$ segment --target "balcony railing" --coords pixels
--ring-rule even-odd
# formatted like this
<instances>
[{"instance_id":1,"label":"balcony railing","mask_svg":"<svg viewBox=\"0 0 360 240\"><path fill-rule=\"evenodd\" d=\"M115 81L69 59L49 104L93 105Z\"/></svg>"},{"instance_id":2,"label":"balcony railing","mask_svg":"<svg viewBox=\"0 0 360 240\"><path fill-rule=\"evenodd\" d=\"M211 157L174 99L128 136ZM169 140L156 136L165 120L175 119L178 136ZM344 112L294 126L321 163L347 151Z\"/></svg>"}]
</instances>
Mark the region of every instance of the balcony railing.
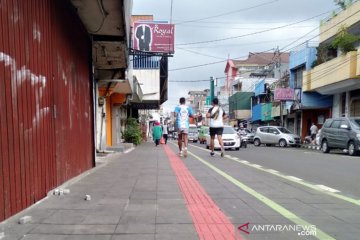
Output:
<instances>
[{"instance_id":1,"label":"balcony railing","mask_svg":"<svg viewBox=\"0 0 360 240\"><path fill-rule=\"evenodd\" d=\"M322 24L321 23L320 30L320 34L319 38L320 42L323 42L333 37L337 34L339 28L344 25L350 28L351 27L358 23L360 18L360 1L356 1L348 8L338 13L333 17Z\"/></svg>"},{"instance_id":2,"label":"balcony railing","mask_svg":"<svg viewBox=\"0 0 360 240\"><path fill-rule=\"evenodd\" d=\"M305 71L303 77L303 91L313 91L322 87L341 82L350 79L357 78L360 73L360 63L358 60L360 52L353 51L346 54L347 55L342 55L318 66L309 71Z\"/></svg>"},{"instance_id":3,"label":"balcony railing","mask_svg":"<svg viewBox=\"0 0 360 240\"><path fill-rule=\"evenodd\" d=\"M160 67L160 61L161 57L157 56L144 55L140 54L138 55L134 55L133 58L133 68L136 69L159 69Z\"/></svg>"}]
</instances>

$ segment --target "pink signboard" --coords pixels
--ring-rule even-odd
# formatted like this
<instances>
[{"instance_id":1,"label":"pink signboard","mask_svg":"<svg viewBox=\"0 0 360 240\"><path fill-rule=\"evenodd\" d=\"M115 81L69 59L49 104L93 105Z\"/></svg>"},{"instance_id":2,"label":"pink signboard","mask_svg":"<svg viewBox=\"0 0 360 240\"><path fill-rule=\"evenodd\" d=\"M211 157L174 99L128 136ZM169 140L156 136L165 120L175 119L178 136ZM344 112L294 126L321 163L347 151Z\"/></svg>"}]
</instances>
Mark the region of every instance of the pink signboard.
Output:
<instances>
[{"instance_id":1,"label":"pink signboard","mask_svg":"<svg viewBox=\"0 0 360 240\"><path fill-rule=\"evenodd\" d=\"M135 22L133 28L134 32L133 33L133 49L146 52L155 52L170 53L174 53L174 36L175 28L174 24L161 23L149 22Z\"/></svg>"},{"instance_id":2,"label":"pink signboard","mask_svg":"<svg viewBox=\"0 0 360 240\"><path fill-rule=\"evenodd\" d=\"M274 100L279 100L290 101L294 100L294 89L290 88L276 88L274 94Z\"/></svg>"}]
</instances>

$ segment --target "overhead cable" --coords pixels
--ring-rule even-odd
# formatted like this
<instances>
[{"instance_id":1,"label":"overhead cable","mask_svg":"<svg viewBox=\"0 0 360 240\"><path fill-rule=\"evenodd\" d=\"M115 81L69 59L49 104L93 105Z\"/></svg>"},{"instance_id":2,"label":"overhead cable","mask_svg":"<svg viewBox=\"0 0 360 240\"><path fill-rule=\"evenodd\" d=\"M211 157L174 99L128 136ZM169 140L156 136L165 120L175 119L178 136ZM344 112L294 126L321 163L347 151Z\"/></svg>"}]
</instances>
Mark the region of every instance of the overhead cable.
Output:
<instances>
[{"instance_id":1,"label":"overhead cable","mask_svg":"<svg viewBox=\"0 0 360 240\"><path fill-rule=\"evenodd\" d=\"M209 43L216 42L224 41L228 40L235 39L243 37L250 36L262 33L276 30L299 24L300 23L308 21L316 18L329 13L329 11L325 12L309 18L296 22L295 22L277 27L272 28L260 31L250 33L236 36L218 39L203 41L193 42L176 44L176 46L192 45L199 44Z\"/></svg>"},{"instance_id":2,"label":"overhead cable","mask_svg":"<svg viewBox=\"0 0 360 240\"><path fill-rule=\"evenodd\" d=\"M271 4L280 0L274 0L269 2L268 2L257 5L251 7L239 9L237 10L224 13L212 16L202 18L191 20L184 21L175 23L177 25L183 24L185 23L196 22L208 19L215 18L219 17L236 13L240 12L245 11L256 8Z\"/></svg>"}]
</instances>

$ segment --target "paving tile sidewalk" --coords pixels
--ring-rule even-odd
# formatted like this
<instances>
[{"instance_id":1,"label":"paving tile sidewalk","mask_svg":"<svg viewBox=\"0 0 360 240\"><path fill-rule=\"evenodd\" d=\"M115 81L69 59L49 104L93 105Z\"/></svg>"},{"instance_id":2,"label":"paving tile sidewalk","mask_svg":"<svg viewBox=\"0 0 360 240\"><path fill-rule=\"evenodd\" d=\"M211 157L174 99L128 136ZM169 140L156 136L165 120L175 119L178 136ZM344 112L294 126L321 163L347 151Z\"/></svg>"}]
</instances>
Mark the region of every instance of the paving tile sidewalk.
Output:
<instances>
[{"instance_id":1,"label":"paving tile sidewalk","mask_svg":"<svg viewBox=\"0 0 360 240\"><path fill-rule=\"evenodd\" d=\"M130 153L119 155L113 155L102 159L100 166L82 175L65 188L70 189L70 194L59 196L49 195L47 198L0 224L0 232L6 235L1 239L18 239L35 240L49 239L53 240L74 239L118 240L123 239L198 239L197 234L168 159L161 147L154 147L153 144L147 143L140 146ZM31 222L26 224L18 224L19 217L32 216ZM91 201L85 201L85 195L91 195Z\"/></svg>"}]
</instances>

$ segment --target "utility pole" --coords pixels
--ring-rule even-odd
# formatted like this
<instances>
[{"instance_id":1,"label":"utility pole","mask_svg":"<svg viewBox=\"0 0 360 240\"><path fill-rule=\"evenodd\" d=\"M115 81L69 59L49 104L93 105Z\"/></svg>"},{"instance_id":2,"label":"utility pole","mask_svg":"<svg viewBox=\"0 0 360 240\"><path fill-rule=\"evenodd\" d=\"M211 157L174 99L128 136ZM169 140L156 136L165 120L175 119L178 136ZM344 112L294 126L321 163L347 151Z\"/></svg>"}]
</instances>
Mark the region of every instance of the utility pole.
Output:
<instances>
[{"instance_id":1,"label":"utility pole","mask_svg":"<svg viewBox=\"0 0 360 240\"><path fill-rule=\"evenodd\" d=\"M284 101L280 100L280 112L281 126L284 127L283 111L283 102Z\"/></svg>"},{"instance_id":2,"label":"utility pole","mask_svg":"<svg viewBox=\"0 0 360 240\"><path fill-rule=\"evenodd\" d=\"M212 75L210 78L210 95L211 93L210 97L211 99L210 98L211 104L214 98L215 85L214 81L214 77Z\"/></svg>"}]
</instances>

